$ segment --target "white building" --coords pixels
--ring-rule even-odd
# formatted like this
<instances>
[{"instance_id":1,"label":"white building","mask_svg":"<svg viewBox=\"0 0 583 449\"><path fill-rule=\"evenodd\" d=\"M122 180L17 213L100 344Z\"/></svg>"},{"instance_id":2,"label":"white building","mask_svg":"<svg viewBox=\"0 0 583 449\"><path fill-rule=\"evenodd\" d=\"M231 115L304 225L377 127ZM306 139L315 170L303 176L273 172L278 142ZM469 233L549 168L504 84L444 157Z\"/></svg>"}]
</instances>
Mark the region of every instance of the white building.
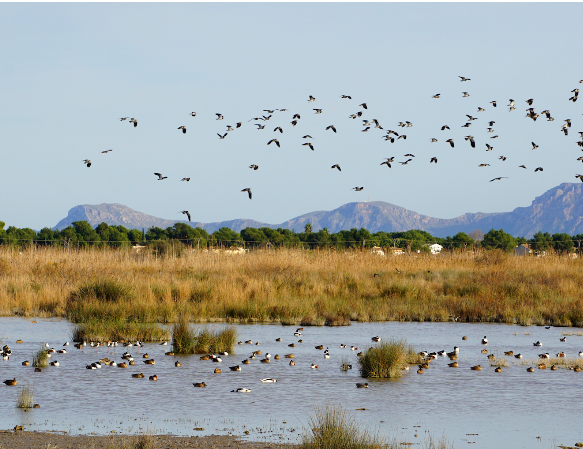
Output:
<instances>
[{"instance_id":1,"label":"white building","mask_svg":"<svg viewBox=\"0 0 583 449\"><path fill-rule=\"evenodd\" d=\"M442 245L436 243L428 246L430 250L431 254L439 254L442 250L443 249Z\"/></svg>"}]
</instances>

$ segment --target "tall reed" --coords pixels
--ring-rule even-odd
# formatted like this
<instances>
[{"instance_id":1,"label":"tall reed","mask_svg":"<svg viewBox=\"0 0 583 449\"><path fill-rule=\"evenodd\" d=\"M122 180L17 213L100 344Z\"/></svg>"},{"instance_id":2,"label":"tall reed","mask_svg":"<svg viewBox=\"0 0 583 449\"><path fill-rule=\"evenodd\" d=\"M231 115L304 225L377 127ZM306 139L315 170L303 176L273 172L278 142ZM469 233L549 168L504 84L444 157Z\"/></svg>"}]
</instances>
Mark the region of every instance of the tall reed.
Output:
<instances>
[{"instance_id":1,"label":"tall reed","mask_svg":"<svg viewBox=\"0 0 583 449\"><path fill-rule=\"evenodd\" d=\"M17 407L22 408L32 408L34 404L34 387L29 384L26 384L21 387L18 394L17 399Z\"/></svg>"},{"instance_id":2,"label":"tall reed","mask_svg":"<svg viewBox=\"0 0 583 449\"><path fill-rule=\"evenodd\" d=\"M47 349L41 346L37 352L33 355L32 360L32 366L35 367L44 368L42 367L47 367L49 363L49 353Z\"/></svg>"},{"instance_id":3,"label":"tall reed","mask_svg":"<svg viewBox=\"0 0 583 449\"><path fill-rule=\"evenodd\" d=\"M172 331L172 339L173 351L178 354L190 354L195 352L194 344L195 340L195 334L190 328L190 324L188 320L185 316L181 315L176 324L174 324Z\"/></svg>"},{"instance_id":4,"label":"tall reed","mask_svg":"<svg viewBox=\"0 0 583 449\"><path fill-rule=\"evenodd\" d=\"M224 328L226 329L213 331L214 330L205 329L201 330L194 338L194 353L209 353L232 352L237 338L237 330L233 327Z\"/></svg>"}]
</instances>

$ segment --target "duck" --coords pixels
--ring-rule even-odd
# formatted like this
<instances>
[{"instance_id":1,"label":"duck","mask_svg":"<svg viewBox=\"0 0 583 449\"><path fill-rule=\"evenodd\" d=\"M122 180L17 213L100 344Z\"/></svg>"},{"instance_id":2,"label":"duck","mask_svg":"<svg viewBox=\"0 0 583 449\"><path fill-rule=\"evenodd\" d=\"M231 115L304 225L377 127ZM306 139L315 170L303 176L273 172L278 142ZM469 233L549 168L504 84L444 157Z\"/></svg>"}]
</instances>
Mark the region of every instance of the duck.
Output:
<instances>
[{"instance_id":1,"label":"duck","mask_svg":"<svg viewBox=\"0 0 583 449\"><path fill-rule=\"evenodd\" d=\"M59 362L57 361L53 361L49 363L50 366L54 366L58 367L59 366Z\"/></svg>"},{"instance_id":2,"label":"duck","mask_svg":"<svg viewBox=\"0 0 583 449\"><path fill-rule=\"evenodd\" d=\"M579 351L578 355L580 356L578 357L583 357L583 351Z\"/></svg>"},{"instance_id":3,"label":"duck","mask_svg":"<svg viewBox=\"0 0 583 449\"><path fill-rule=\"evenodd\" d=\"M57 353L61 354L65 354L67 353L65 349L60 349L62 350L58 350Z\"/></svg>"},{"instance_id":4,"label":"duck","mask_svg":"<svg viewBox=\"0 0 583 449\"><path fill-rule=\"evenodd\" d=\"M503 353L507 356L511 356L515 354L513 352L512 350L510 351L506 351Z\"/></svg>"},{"instance_id":5,"label":"duck","mask_svg":"<svg viewBox=\"0 0 583 449\"><path fill-rule=\"evenodd\" d=\"M163 345L166 346L167 345L167 341L162 341L164 342L159 343L159 345Z\"/></svg>"},{"instance_id":6,"label":"duck","mask_svg":"<svg viewBox=\"0 0 583 449\"><path fill-rule=\"evenodd\" d=\"M527 367L527 372L534 372L534 368L533 367L529 367L528 369Z\"/></svg>"},{"instance_id":7,"label":"duck","mask_svg":"<svg viewBox=\"0 0 583 449\"><path fill-rule=\"evenodd\" d=\"M229 367L231 371L241 371L241 367L238 365L234 366Z\"/></svg>"},{"instance_id":8,"label":"duck","mask_svg":"<svg viewBox=\"0 0 583 449\"><path fill-rule=\"evenodd\" d=\"M253 354L254 355L262 355L262 351L260 350L256 350L258 351L254 351Z\"/></svg>"},{"instance_id":9,"label":"duck","mask_svg":"<svg viewBox=\"0 0 583 449\"><path fill-rule=\"evenodd\" d=\"M133 359L129 360L128 364L129 362L129 366L130 364L131 366L135 365L135 363Z\"/></svg>"},{"instance_id":10,"label":"duck","mask_svg":"<svg viewBox=\"0 0 583 449\"><path fill-rule=\"evenodd\" d=\"M549 353L545 353L543 354L538 354L539 358L544 359L548 359L550 358Z\"/></svg>"},{"instance_id":11,"label":"duck","mask_svg":"<svg viewBox=\"0 0 583 449\"><path fill-rule=\"evenodd\" d=\"M417 374L423 374L423 369L419 368L417 371Z\"/></svg>"},{"instance_id":12,"label":"duck","mask_svg":"<svg viewBox=\"0 0 583 449\"><path fill-rule=\"evenodd\" d=\"M270 363L270 359L264 358L265 359L261 359L260 362L263 363Z\"/></svg>"},{"instance_id":13,"label":"duck","mask_svg":"<svg viewBox=\"0 0 583 449\"><path fill-rule=\"evenodd\" d=\"M169 352L165 352L165 355L168 356L174 356L174 352L170 351Z\"/></svg>"},{"instance_id":14,"label":"duck","mask_svg":"<svg viewBox=\"0 0 583 449\"><path fill-rule=\"evenodd\" d=\"M318 365L316 365L312 363L311 366L312 369L318 369Z\"/></svg>"},{"instance_id":15,"label":"duck","mask_svg":"<svg viewBox=\"0 0 583 449\"><path fill-rule=\"evenodd\" d=\"M244 344L252 344L252 340L248 340L244 342L246 343Z\"/></svg>"},{"instance_id":16,"label":"duck","mask_svg":"<svg viewBox=\"0 0 583 449\"><path fill-rule=\"evenodd\" d=\"M274 341L279 342L283 341L282 340L281 338L278 338Z\"/></svg>"},{"instance_id":17,"label":"duck","mask_svg":"<svg viewBox=\"0 0 583 449\"><path fill-rule=\"evenodd\" d=\"M17 385L17 381L16 378L12 378L14 379L8 379L2 382L6 385L9 386L15 386Z\"/></svg>"},{"instance_id":18,"label":"duck","mask_svg":"<svg viewBox=\"0 0 583 449\"><path fill-rule=\"evenodd\" d=\"M234 390L231 390L231 392L242 393L249 393L253 390L246 388L238 388Z\"/></svg>"},{"instance_id":19,"label":"duck","mask_svg":"<svg viewBox=\"0 0 583 449\"><path fill-rule=\"evenodd\" d=\"M263 383L273 383L277 382L277 380L272 378L266 378L259 380Z\"/></svg>"},{"instance_id":20,"label":"duck","mask_svg":"<svg viewBox=\"0 0 583 449\"><path fill-rule=\"evenodd\" d=\"M458 366L458 362L451 362L453 363L449 363L448 366L451 367L457 368Z\"/></svg>"},{"instance_id":21,"label":"duck","mask_svg":"<svg viewBox=\"0 0 583 449\"><path fill-rule=\"evenodd\" d=\"M294 336L297 337L303 336L302 335L300 332L296 331L295 333L294 331Z\"/></svg>"},{"instance_id":22,"label":"duck","mask_svg":"<svg viewBox=\"0 0 583 449\"><path fill-rule=\"evenodd\" d=\"M116 362L114 361L113 360L110 364L110 366L114 367L118 366Z\"/></svg>"},{"instance_id":23,"label":"duck","mask_svg":"<svg viewBox=\"0 0 583 449\"><path fill-rule=\"evenodd\" d=\"M205 355L200 357L199 358L199 359L205 361L210 359L210 356L209 355Z\"/></svg>"},{"instance_id":24,"label":"duck","mask_svg":"<svg viewBox=\"0 0 583 449\"><path fill-rule=\"evenodd\" d=\"M144 378L144 374L142 373L134 373L133 375L132 373L132 378Z\"/></svg>"},{"instance_id":25,"label":"duck","mask_svg":"<svg viewBox=\"0 0 583 449\"><path fill-rule=\"evenodd\" d=\"M295 344L293 343L289 344L288 343L288 347L295 347Z\"/></svg>"},{"instance_id":26,"label":"duck","mask_svg":"<svg viewBox=\"0 0 583 449\"><path fill-rule=\"evenodd\" d=\"M340 347L341 349L345 349L347 346L344 344L340 344Z\"/></svg>"},{"instance_id":27,"label":"duck","mask_svg":"<svg viewBox=\"0 0 583 449\"><path fill-rule=\"evenodd\" d=\"M295 366L295 361L291 360L290 359L289 366Z\"/></svg>"},{"instance_id":28,"label":"duck","mask_svg":"<svg viewBox=\"0 0 583 449\"><path fill-rule=\"evenodd\" d=\"M324 353L324 357L325 359L329 359L330 357L329 353Z\"/></svg>"},{"instance_id":29,"label":"duck","mask_svg":"<svg viewBox=\"0 0 583 449\"><path fill-rule=\"evenodd\" d=\"M563 352L559 352L561 353L557 353L556 356L559 357L565 357L565 353Z\"/></svg>"},{"instance_id":30,"label":"duck","mask_svg":"<svg viewBox=\"0 0 583 449\"><path fill-rule=\"evenodd\" d=\"M522 359L523 357L521 353L519 353L513 356L518 359Z\"/></svg>"},{"instance_id":31,"label":"duck","mask_svg":"<svg viewBox=\"0 0 583 449\"><path fill-rule=\"evenodd\" d=\"M441 350L437 352L437 355L444 357L448 354L446 352L445 350Z\"/></svg>"},{"instance_id":32,"label":"duck","mask_svg":"<svg viewBox=\"0 0 583 449\"><path fill-rule=\"evenodd\" d=\"M221 369L220 368L216 368L214 371L214 373L221 373Z\"/></svg>"},{"instance_id":33,"label":"duck","mask_svg":"<svg viewBox=\"0 0 583 449\"><path fill-rule=\"evenodd\" d=\"M148 353L144 353L143 356L144 360L145 359L149 358L149 354Z\"/></svg>"},{"instance_id":34,"label":"duck","mask_svg":"<svg viewBox=\"0 0 583 449\"><path fill-rule=\"evenodd\" d=\"M193 383L193 385L194 387L203 388L207 386L208 385L204 382L200 382L196 383Z\"/></svg>"},{"instance_id":35,"label":"duck","mask_svg":"<svg viewBox=\"0 0 583 449\"><path fill-rule=\"evenodd\" d=\"M180 367L183 365L178 361L175 362L175 367Z\"/></svg>"},{"instance_id":36,"label":"duck","mask_svg":"<svg viewBox=\"0 0 583 449\"><path fill-rule=\"evenodd\" d=\"M575 372L580 372L581 370L581 366L580 368L577 364L573 369Z\"/></svg>"},{"instance_id":37,"label":"duck","mask_svg":"<svg viewBox=\"0 0 583 449\"><path fill-rule=\"evenodd\" d=\"M229 355L227 351L222 351L224 352L220 352L219 354L224 356L228 356Z\"/></svg>"},{"instance_id":38,"label":"duck","mask_svg":"<svg viewBox=\"0 0 583 449\"><path fill-rule=\"evenodd\" d=\"M283 357L288 358L295 358L295 355L292 353L288 354L287 354Z\"/></svg>"},{"instance_id":39,"label":"duck","mask_svg":"<svg viewBox=\"0 0 583 449\"><path fill-rule=\"evenodd\" d=\"M477 366L473 366L472 365L471 370L481 371L482 370L481 365L475 365Z\"/></svg>"},{"instance_id":40,"label":"duck","mask_svg":"<svg viewBox=\"0 0 583 449\"><path fill-rule=\"evenodd\" d=\"M30 364L31 363L27 360L22 362L22 366L29 366Z\"/></svg>"},{"instance_id":41,"label":"duck","mask_svg":"<svg viewBox=\"0 0 583 449\"><path fill-rule=\"evenodd\" d=\"M279 360L281 358L277 353L274 357L274 359Z\"/></svg>"},{"instance_id":42,"label":"duck","mask_svg":"<svg viewBox=\"0 0 583 449\"><path fill-rule=\"evenodd\" d=\"M533 346L540 347L542 347L542 343L539 341L535 341L537 342L533 343Z\"/></svg>"},{"instance_id":43,"label":"duck","mask_svg":"<svg viewBox=\"0 0 583 449\"><path fill-rule=\"evenodd\" d=\"M555 365L553 365L549 368L554 371L555 370L557 370L557 366Z\"/></svg>"},{"instance_id":44,"label":"duck","mask_svg":"<svg viewBox=\"0 0 583 449\"><path fill-rule=\"evenodd\" d=\"M542 363L540 364L538 364L538 369L544 369L548 368L546 366L546 364Z\"/></svg>"},{"instance_id":45,"label":"duck","mask_svg":"<svg viewBox=\"0 0 583 449\"><path fill-rule=\"evenodd\" d=\"M458 356L454 354L453 355L449 355L449 359L453 361L457 360Z\"/></svg>"},{"instance_id":46,"label":"duck","mask_svg":"<svg viewBox=\"0 0 583 449\"><path fill-rule=\"evenodd\" d=\"M212 358L212 361L217 363L221 363L222 361L223 360L219 357L216 357Z\"/></svg>"},{"instance_id":47,"label":"duck","mask_svg":"<svg viewBox=\"0 0 583 449\"><path fill-rule=\"evenodd\" d=\"M319 345L314 347L316 348L314 349L320 350L324 350L324 346L323 345Z\"/></svg>"},{"instance_id":48,"label":"duck","mask_svg":"<svg viewBox=\"0 0 583 449\"><path fill-rule=\"evenodd\" d=\"M42 369L38 367L37 366L34 370L34 372L42 372Z\"/></svg>"},{"instance_id":49,"label":"duck","mask_svg":"<svg viewBox=\"0 0 583 449\"><path fill-rule=\"evenodd\" d=\"M492 360L496 357L495 356L494 354L490 354L486 357L490 360Z\"/></svg>"},{"instance_id":50,"label":"duck","mask_svg":"<svg viewBox=\"0 0 583 449\"><path fill-rule=\"evenodd\" d=\"M371 340L374 342L380 342L381 340L382 339L378 336L374 336L376 337L372 337Z\"/></svg>"},{"instance_id":51,"label":"duck","mask_svg":"<svg viewBox=\"0 0 583 449\"><path fill-rule=\"evenodd\" d=\"M152 381L156 381L158 380L157 375L151 375L153 376L149 376L149 380Z\"/></svg>"},{"instance_id":52,"label":"duck","mask_svg":"<svg viewBox=\"0 0 583 449\"><path fill-rule=\"evenodd\" d=\"M265 358L269 359L270 357L271 359L271 354L267 353L265 354Z\"/></svg>"},{"instance_id":53,"label":"duck","mask_svg":"<svg viewBox=\"0 0 583 449\"><path fill-rule=\"evenodd\" d=\"M354 351L358 350L358 347L352 346L349 348Z\"/></svg>"},{"instance_id":54,"label":"duck","mask_svg":"<svg viewBox=\"0 0 583 449\"><path fill-rule=\"evenodd\" d=\"M496 369L495 367L495 372L498 373L502 372L502 371L501 367L497 367Z\"/></svg>"},{"instance_id":55,"label":"duck","mask_svg":"<svg viewBox=\"0 0 583 449\"><path fill-rule=\"evenodd\" d=\"M487 349L483 349L482 351L481 349L481 353L486 354L488 353L488 350Z\"/></svg>"},{"instance_id":56,"label":"duck","mask_svg":"<svg viewBox=\"0 0 583 449\"><path fill-rule=\"evenodd\" d=\"M146 359L148 360L144 360L145 365L146 364L153 365L155 364L155 360L153 359Z\"/></svg>"},{"instance_id":57,"label":"duck","mask_svg":"<svg viewBox=\"0 0 583 449\"><path fill-rule=\"evenodd\" d=\"M462 339L462 340L466 341L464 340L467 340L467 336L463 336Z\"/></svg>"},{"instance_id":58,"label":"duck","mask_svg":"<svg viewBox=\"0 0 583 449\"><path fill-rule=\"evenodd\" d=\"M368 388L369 384L367 382L365 383L356 383L356 387L359 388Z\"/></svg>"},{"instance_id":59,"label":"duck","mask_svg":"<svg viewBox=\"0 0 583 449\"><path fill-rule=\"evenodd\" d=\"M485 345L488 344L488 341L486 336L484 336L484 337L481 341L481 343Z\"/></svg>"},{"instance_id":60,"label":"duck","mask_svg":"<svg viewBox=\"0 0 583 449\"><path fill-rule=\"evenodd\" d=\"M566 337L562 337L564 338L560 338L561 343L562 342L566 342Z\"/></svg>"},{"instance_id":61,"label":"duck","mask_svg":"<svg viewBox=\"0 0 583 449\"><path fill-rule=\"evenodd\" d=\"M117 365L120 368L127 368L127 363L125 362L123 362Z\"/></svg>"},{"instance_id":62,"label":"duck","mask_svg":"<svg viewBox=\"0 0 583 449\"><path fill-rule=\"evenodd\" d=\"M250 364L251 362L247 359L244 360L240 363L245 364Z\"/></svg>"},{"instance_id":63,"label":"duck","mask_svg":"<svg viewBox=\"0 0 583 449\"><path fill-rule=\"evenodd\" d=\"M460 348L456 346L454 346L454 348L453 348L455 353L459 353L460 352Z\"/></svg>"}]
</instances>

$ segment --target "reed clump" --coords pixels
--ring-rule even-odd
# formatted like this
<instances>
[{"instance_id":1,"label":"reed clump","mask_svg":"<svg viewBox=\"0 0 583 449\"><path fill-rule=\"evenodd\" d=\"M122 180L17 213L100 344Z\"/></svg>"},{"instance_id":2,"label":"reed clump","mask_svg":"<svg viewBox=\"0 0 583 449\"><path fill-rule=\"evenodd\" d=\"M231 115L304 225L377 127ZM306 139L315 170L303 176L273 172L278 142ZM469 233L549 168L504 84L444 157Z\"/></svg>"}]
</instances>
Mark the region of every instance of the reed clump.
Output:
<instances>
[{"instance_id":1,"label":"reed clump","mask_svg":"<svg viewBox=\"0 0 583 449\"><path fill-rule=\"evenodd\" d=\"M17 400L17 407L24 408L28 409L34 407L34 387L29 384L26 384L21 387L18 393Z\"/></svg>"},{"instance_id":2,"label":"reed clump","mask_svg":"<svg viewBox=\"0 0 583 449\"><path fill-rule=\"evenodd\" d=\"M237 330L233 327L228 327L222 330L216 330L204 329L198 332L198 333L194 338L194 353L203 354L226 352L232 352L237 340Z\"/></svg>"},{"instance_id":3,"label":"reed clump","mask_svg":"<svg viewBox=\"0 0 583 449\"><path fill-rule=\"evenodd\" d=\"M300 447L303 449L374 449L398 447L398 444L392 444L378 435L374 435L357 423L354 418L351 418L344 409L339 406L328 406L316 409L310 421L311 430L304 434Z\"/></svg>"},{"instance_id":4,"label":"reed clump","mask_svg":"<svg viewBox=\"0 0 583 449\"><path fill-rule=\"evenodd\" d=\"M421 356L415 352L414 348L403 339L391 339L387 341L383 341L378 345L367 350L357 359L360 367L360 373L362 377L371 378L393 378L400 377L407 366L410 365L420 363Z\"/></svg>"},{"instance_id":5,"label":"reed clump","mask_svg":"<svg viewBox=\"0 0 583 449\"><path fill-rule=\"evenodd\" d=\"M72 340L77 342L88 341L104 342L105 341L121 341L130 342L140 341L144 342L165 341L169 339L170 335L168 331L153 323L141 323L137 322L129 323L123 320L115 320L97 321L93 320L89 322L77 325L72 332Z\"/></svg>"},{"instance_id":6,"label":"reed clump","mask_svg":"<svg viewBox=\"0 0 583 449\"><path fill-rule=\"evenodd\" d=\"M43 347L40 347L38 351L33 355L32 360L32 366L36 368L36 367L40 368L47 367L49 363L49 353L47 349Z\"/></svg>"},{"instance_id":7,"label":"reed clump","mask_svg":"<svg viewBox=\"0 0 583 449\"><path fill-rule=\"evenodd\" d=\"M195 352L195 334L190 328L190 324L188 320L185 316L181 316L176 324L174 324L172 331L172 343L174 352L178 354L190 354Z\"/></svg>"}]
</instances>

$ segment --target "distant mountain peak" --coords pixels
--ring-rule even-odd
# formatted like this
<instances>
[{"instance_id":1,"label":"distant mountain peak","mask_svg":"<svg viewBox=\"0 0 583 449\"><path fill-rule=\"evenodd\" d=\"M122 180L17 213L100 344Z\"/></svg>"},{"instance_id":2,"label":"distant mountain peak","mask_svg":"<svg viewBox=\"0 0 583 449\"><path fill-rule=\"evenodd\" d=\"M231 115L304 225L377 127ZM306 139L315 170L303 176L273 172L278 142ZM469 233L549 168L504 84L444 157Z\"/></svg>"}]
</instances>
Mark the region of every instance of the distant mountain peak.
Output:
<instances>
[{"instance_id":1,"label":"distant mountain peak","mask_svg":"<svg viewBox=\"0 0 583 449\"><path fill-rule=\"evenodd\" d=\"M354 228L365 228L371 232L395 232L416 229L425 230L433 235L443 237L461 232L468 233L475 229L481 229L485 232L492 228L504 230L512 235L530 237L538 231L553 233L565 232L572 235L583 233L583 183L564 183L549 190L533 200L531 206L517 208L511 212L499 213L467 213L452 219L444 219L429 217L393 204L381 201L347 203L331 211L316 211L302 215L277 225L263 223L252 220L242 219L211 223L188 222L183 220L171 220L155 217L132 209L122 204L79 205L70 209L68 215L56 225L54 229L62 229L77 221L87 221L94 227L104 222L110 225L121 225L129 229L146 229L152 227L168 228L179 222L187 223L193 227L201 227L211 233L223 227L227 227L237 232L248 227L260 228L262 227L292 229L302 232L306 224L310 223L314 232L327 227L331 233Z\"/></svg>"}]
</instances>

